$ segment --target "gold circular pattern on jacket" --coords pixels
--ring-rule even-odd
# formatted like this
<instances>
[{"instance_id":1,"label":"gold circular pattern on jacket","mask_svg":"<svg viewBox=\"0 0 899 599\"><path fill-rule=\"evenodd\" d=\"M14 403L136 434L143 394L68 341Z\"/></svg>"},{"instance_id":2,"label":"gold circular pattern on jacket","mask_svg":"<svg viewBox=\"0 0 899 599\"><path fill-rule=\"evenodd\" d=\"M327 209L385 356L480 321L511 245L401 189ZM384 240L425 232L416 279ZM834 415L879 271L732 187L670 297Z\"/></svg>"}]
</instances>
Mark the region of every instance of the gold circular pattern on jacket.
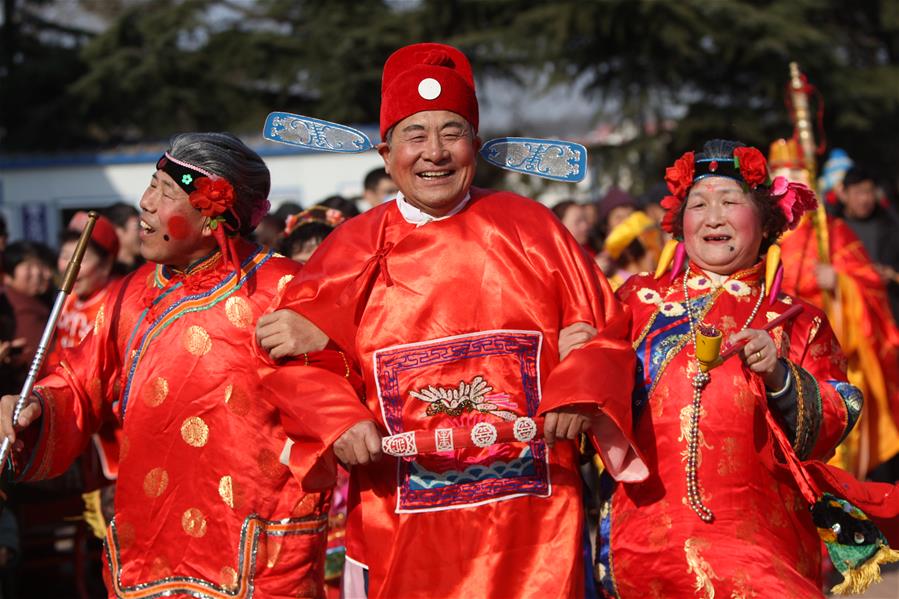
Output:
<instances>
[{"instance_id":1,"label":"gold circular pattern on jacket","mask_svg":"<svg viewBox=\"0 0 899 599\"><path fill-rule=\"evenodd\" d=\"M238 575L235 569L229 566L225 566L220 570L219 579L221 586L228 591L236 591L238 584Z\"/></svg>"},{"instance_id":2,"label":"gold circular pattern on jacket","mask_svg":"<svg viewBox=\"0 0 899 599\"><path fill-rule=\"evenodd\" d=\"M277 290L279 293L282 292L287 285L289 283L293 280L294 276L293 274L289 274L282 276L279 280L277 284Z\"/></svg>"},{"instance_id":3,"label":"gold circular pattern on jacket","mask_svg":"<svg viewBox=\"0 0 899 599\"><path fill-rule=\"evenodd\" d=\"M194 447L204 447L208 441L209 433L209 428L202 418L194 416L185 419L181 426L181 436L186 443Z\"/></svg>"},{"instance_id":4,"label":"gold circular pattern on jacket","mask_svg":"<svg viewBox=\"0 0 899 599\"><path fill-rule=\"evenodd\" d=\"M236 296L232 296L225 302L225 309L227 317L233 326L241 329L248 328L252 323L253 317L251 308L249 304L244 298Z\"/></svg>"},{"instance_id":5,"label":"gold circular pattern on jacket","mask_svg":"<svg viewBox=\"0 0 899 599\"><path fill-rule=\"evenodd\" d=\"M120 443L119 452L119 462L121 463L125 458L129 452L131 442L129 437L123 433Z\"/></svg>"},{"instance_id":6,"label":"gold circular pattern on jacket","mask_svg":"<svg viewBox=\"0 0 899 599\"><path fill-rule=\"evenodd\" d=\"M135 527L129 522L118 522L118 518L116 518L116 523L115 527L119 548L124 551L130 548L134 543L136 536Z\"/></svg>"},{"instance_id":7,"label":"gold circular pattern on jacket","mask_svg":"<svg viewBox=\"0 0 899 599\"><path fill-rule=\"evenodd\" d=\"M278 478L286 472L287 467L280 463L279 456L274 452L268 449L262 448L257 455L257 463L260 470L265 476L272 478Z\"/></svg>"},{"instance_id":8,"label":"gold circular pattern on jacket","mask_svg":"<svg viewBox=\"0 0 899 599\"><path fill-rule=\"evenodd\" d=\"M197 538L203 537L206 533L207 523L204 515L198 508L189 508L183 513L181 522L184 532L190 536Z\"/></svg>"},{"instance_id":9,"label":"gold circular pattern on jacket","mask_svg":"<svg viewBox=\"0 0 899 599\"><path fill-rule=\"evenodd\" d=\"M232 508L239 508L243 505L245 496L243 485L236 482L231 475L224 475L219 482L219 495L226 505Z\"/></svg>"},{"instance_id":10,"label":"gold circular pattern on jacket","mask_svg":"<svg viewBox=\"0 0 899 599\"><path fill-rule=\"evenodd\" d=\"M212 343L209 335L203 327L196 325L191 325L185 332L183 338L183 343L186 350L190 353L196 356L202 356L208 353L212 347Z\"/></svg>"},{"instance_id":11,"label":"gold circular pattern on jacket","mask_svg":"<svg viewBox=\"0 0 899 599\"><path fill-rule=\"evenodd\" d=\"M157 579L171 577L172 571L166 558L157 555L151 562L149 571L151 579Z\"/></svg>"},{"instance_id":12,"label":"gold circular pattern on jacket","mask_svg":"<svg viewBox=\"0 0 899 599\"><path fill-rule=\"evenodd\" d=\"M143 489L146 495L151 498L160 497L167 487L169 479L167 471L162 468L155 468L146 473L143 483Z\"/></svg>"},{"instance_id":13,"label":"gold circular pattern on jacket","mask_svg":"<svg viewBox=\"0 0 899 599\"><path fill-rule=\"evenodd\" d=\"M149 407L156 407L162 404L165 400L169 392L169 386L167 380L162 377L156 377L143 388L141 393L144 403Z\"/></svg>"},{"instance_id":14,"label":"gold circular pattern on jacket","mask_svg":"<svg viewBox=\"0 0 899 599\"><path fill-rule=\"evenodd\" d=\"M249 413L251 404L249 394L241 388L229 383L225 388L224 400L227 406L235 415L244 416Z\"/></svg>"}]
</instances>

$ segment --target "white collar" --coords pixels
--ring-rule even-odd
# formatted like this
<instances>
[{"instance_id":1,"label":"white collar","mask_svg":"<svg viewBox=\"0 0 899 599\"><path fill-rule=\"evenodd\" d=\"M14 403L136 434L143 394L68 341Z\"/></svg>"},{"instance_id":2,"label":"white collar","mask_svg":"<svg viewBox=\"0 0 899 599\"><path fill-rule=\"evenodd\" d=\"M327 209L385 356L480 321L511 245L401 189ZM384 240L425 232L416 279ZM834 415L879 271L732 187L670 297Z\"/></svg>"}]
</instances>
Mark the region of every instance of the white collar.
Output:
<instances>
[{"instance_id":1,"label":"white collar","mask_svg":"<svg viewBox=\"0 0 899 599\"><path fill-rule=\"evenodd\" d=\"M396 203L399 210L404 219L409 223L419 227L429 223L444 220L453 216L459 212L466 206L470 199L470 192L466 194L462 201L447 214L440 217L436 217L425 212L406 201L401 191L398 191L396 197Z\"/></svg>"}]
</instances>

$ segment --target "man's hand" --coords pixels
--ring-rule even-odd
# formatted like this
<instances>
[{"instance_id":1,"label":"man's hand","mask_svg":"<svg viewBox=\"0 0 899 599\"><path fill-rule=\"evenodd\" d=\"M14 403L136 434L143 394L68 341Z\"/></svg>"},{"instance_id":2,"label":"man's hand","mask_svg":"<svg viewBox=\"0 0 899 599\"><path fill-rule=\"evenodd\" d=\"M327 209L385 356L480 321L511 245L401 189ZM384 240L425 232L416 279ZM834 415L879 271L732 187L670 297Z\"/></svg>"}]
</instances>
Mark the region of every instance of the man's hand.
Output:
<instances>
[{"instance_id":1,"label":"man's hand","mask_svg":"<svg viewBox=\"0 0 899 599\"><path fill-rule=\"evenodd\" d=\"M34 395L30 395L26 400L14 429L12 422L12 418L18 397L17 395L4 395L0 401L0 434L5 438L9 438L12 443L16 439L15 430L20 430L26 427L39 418L42 413L40 402Z\"/></svg>"},{"instance_id":2,"label":"man's hand","mask_svg":"<svg viewBox=\"0 0 899 599\"><path fill-rule=\"evenodd\" d=\"M276 359L295 356L324 349L329 340L328 336L310 321L292 310L282 309L263 316L258 320L256 331L256 337L262 348L268 351L272 358Z\"/></svg>"},{"instance_id":3,"label":"man's hand","mask_svg":"<svg viewBox=\"0 0 899 599\"><path fill-rule=\"evenodd\" d=\"M589 430L591 423L591 418L583 412L581 408L575 407L563 407L558 409L547 412L544 418L544 437L548 446L553 447L556 440L566 439L571 440L577 439L578 435Z\"/></svg>"},{"instance_id":4,"label":"man's hand","mask_svg":"<svg viewBox=\"0 0 899 599\"><path fill-rule=\"evenodd\" d=\"M562 329L559 335L559 344L560 360L564 360L567 355L573 350L581 347L587 342L594 338L598 333L597 329L586 323L582 322L578 322Z\"/></svg>"},{"instance_id":5,"label":"man's hand","mask_svg":"<svg viewBox=\"0 0 899 599\"><path fill-rule=\"evenodd\" d=\"M836 288L837 278L836 272L832 265L820 263L816 265L815 274L819 287L823 290L828 291L832 291Z\"/></svg>"},{"instance_id":6,"label":"man's hand","mask_svg":"<svg viewBox=\"0 0 899 599\"><path fill-rule=\"evenodd\" d=\"M366 420L357 423L341 435L333 445L334 452L338 459L347 466L364 465L380 459L381 455L381 435L374 421Z\"/></svg>"}]
</instances>

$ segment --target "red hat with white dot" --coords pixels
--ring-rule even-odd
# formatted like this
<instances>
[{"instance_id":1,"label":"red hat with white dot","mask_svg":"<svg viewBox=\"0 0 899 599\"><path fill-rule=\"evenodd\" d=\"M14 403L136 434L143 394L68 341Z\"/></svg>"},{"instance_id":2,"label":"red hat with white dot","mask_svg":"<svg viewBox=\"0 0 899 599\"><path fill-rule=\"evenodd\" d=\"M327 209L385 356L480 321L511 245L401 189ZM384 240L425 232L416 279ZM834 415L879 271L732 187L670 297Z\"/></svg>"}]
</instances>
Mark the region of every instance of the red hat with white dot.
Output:
<instances>
[{"instance_id":1,"label":"red hat with white dot","mask_svg":"<svg viewBox=\"0 0 899 599\"><path fill-rule=\"evenodd\" d=\"M475 91L475 85L469 61L462 52L451 46L435 43L420 43L403 47L393 53L385 63L382 80L380 122L380 135L385 140L387 131L403 119L419 112L433 110L447 110L458 114L466 119L476 132L478 128L478 104Z\"/></svg>"}]
</instances>

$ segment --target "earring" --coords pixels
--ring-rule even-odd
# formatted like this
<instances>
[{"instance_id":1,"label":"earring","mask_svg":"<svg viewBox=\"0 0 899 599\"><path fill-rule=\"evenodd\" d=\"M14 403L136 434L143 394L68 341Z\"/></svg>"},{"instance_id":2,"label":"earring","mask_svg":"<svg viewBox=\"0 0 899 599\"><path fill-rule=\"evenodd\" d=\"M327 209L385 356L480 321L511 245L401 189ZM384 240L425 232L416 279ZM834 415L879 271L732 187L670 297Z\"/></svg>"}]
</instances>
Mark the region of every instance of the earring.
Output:
<instances>
[{"instance_id":1,"label":"earring","mask_svg":"<svg viewBox=\"0 0 899 599\"><path fill-rule=\"evenodd\" d=\"M766 253L765 264L765 286L768 291L769 301L769 305L772 305L776 300L780 290L783 276L783 266L781 262L781 248L777 243L771 245Z\"/></svg>"}]
</instances>

